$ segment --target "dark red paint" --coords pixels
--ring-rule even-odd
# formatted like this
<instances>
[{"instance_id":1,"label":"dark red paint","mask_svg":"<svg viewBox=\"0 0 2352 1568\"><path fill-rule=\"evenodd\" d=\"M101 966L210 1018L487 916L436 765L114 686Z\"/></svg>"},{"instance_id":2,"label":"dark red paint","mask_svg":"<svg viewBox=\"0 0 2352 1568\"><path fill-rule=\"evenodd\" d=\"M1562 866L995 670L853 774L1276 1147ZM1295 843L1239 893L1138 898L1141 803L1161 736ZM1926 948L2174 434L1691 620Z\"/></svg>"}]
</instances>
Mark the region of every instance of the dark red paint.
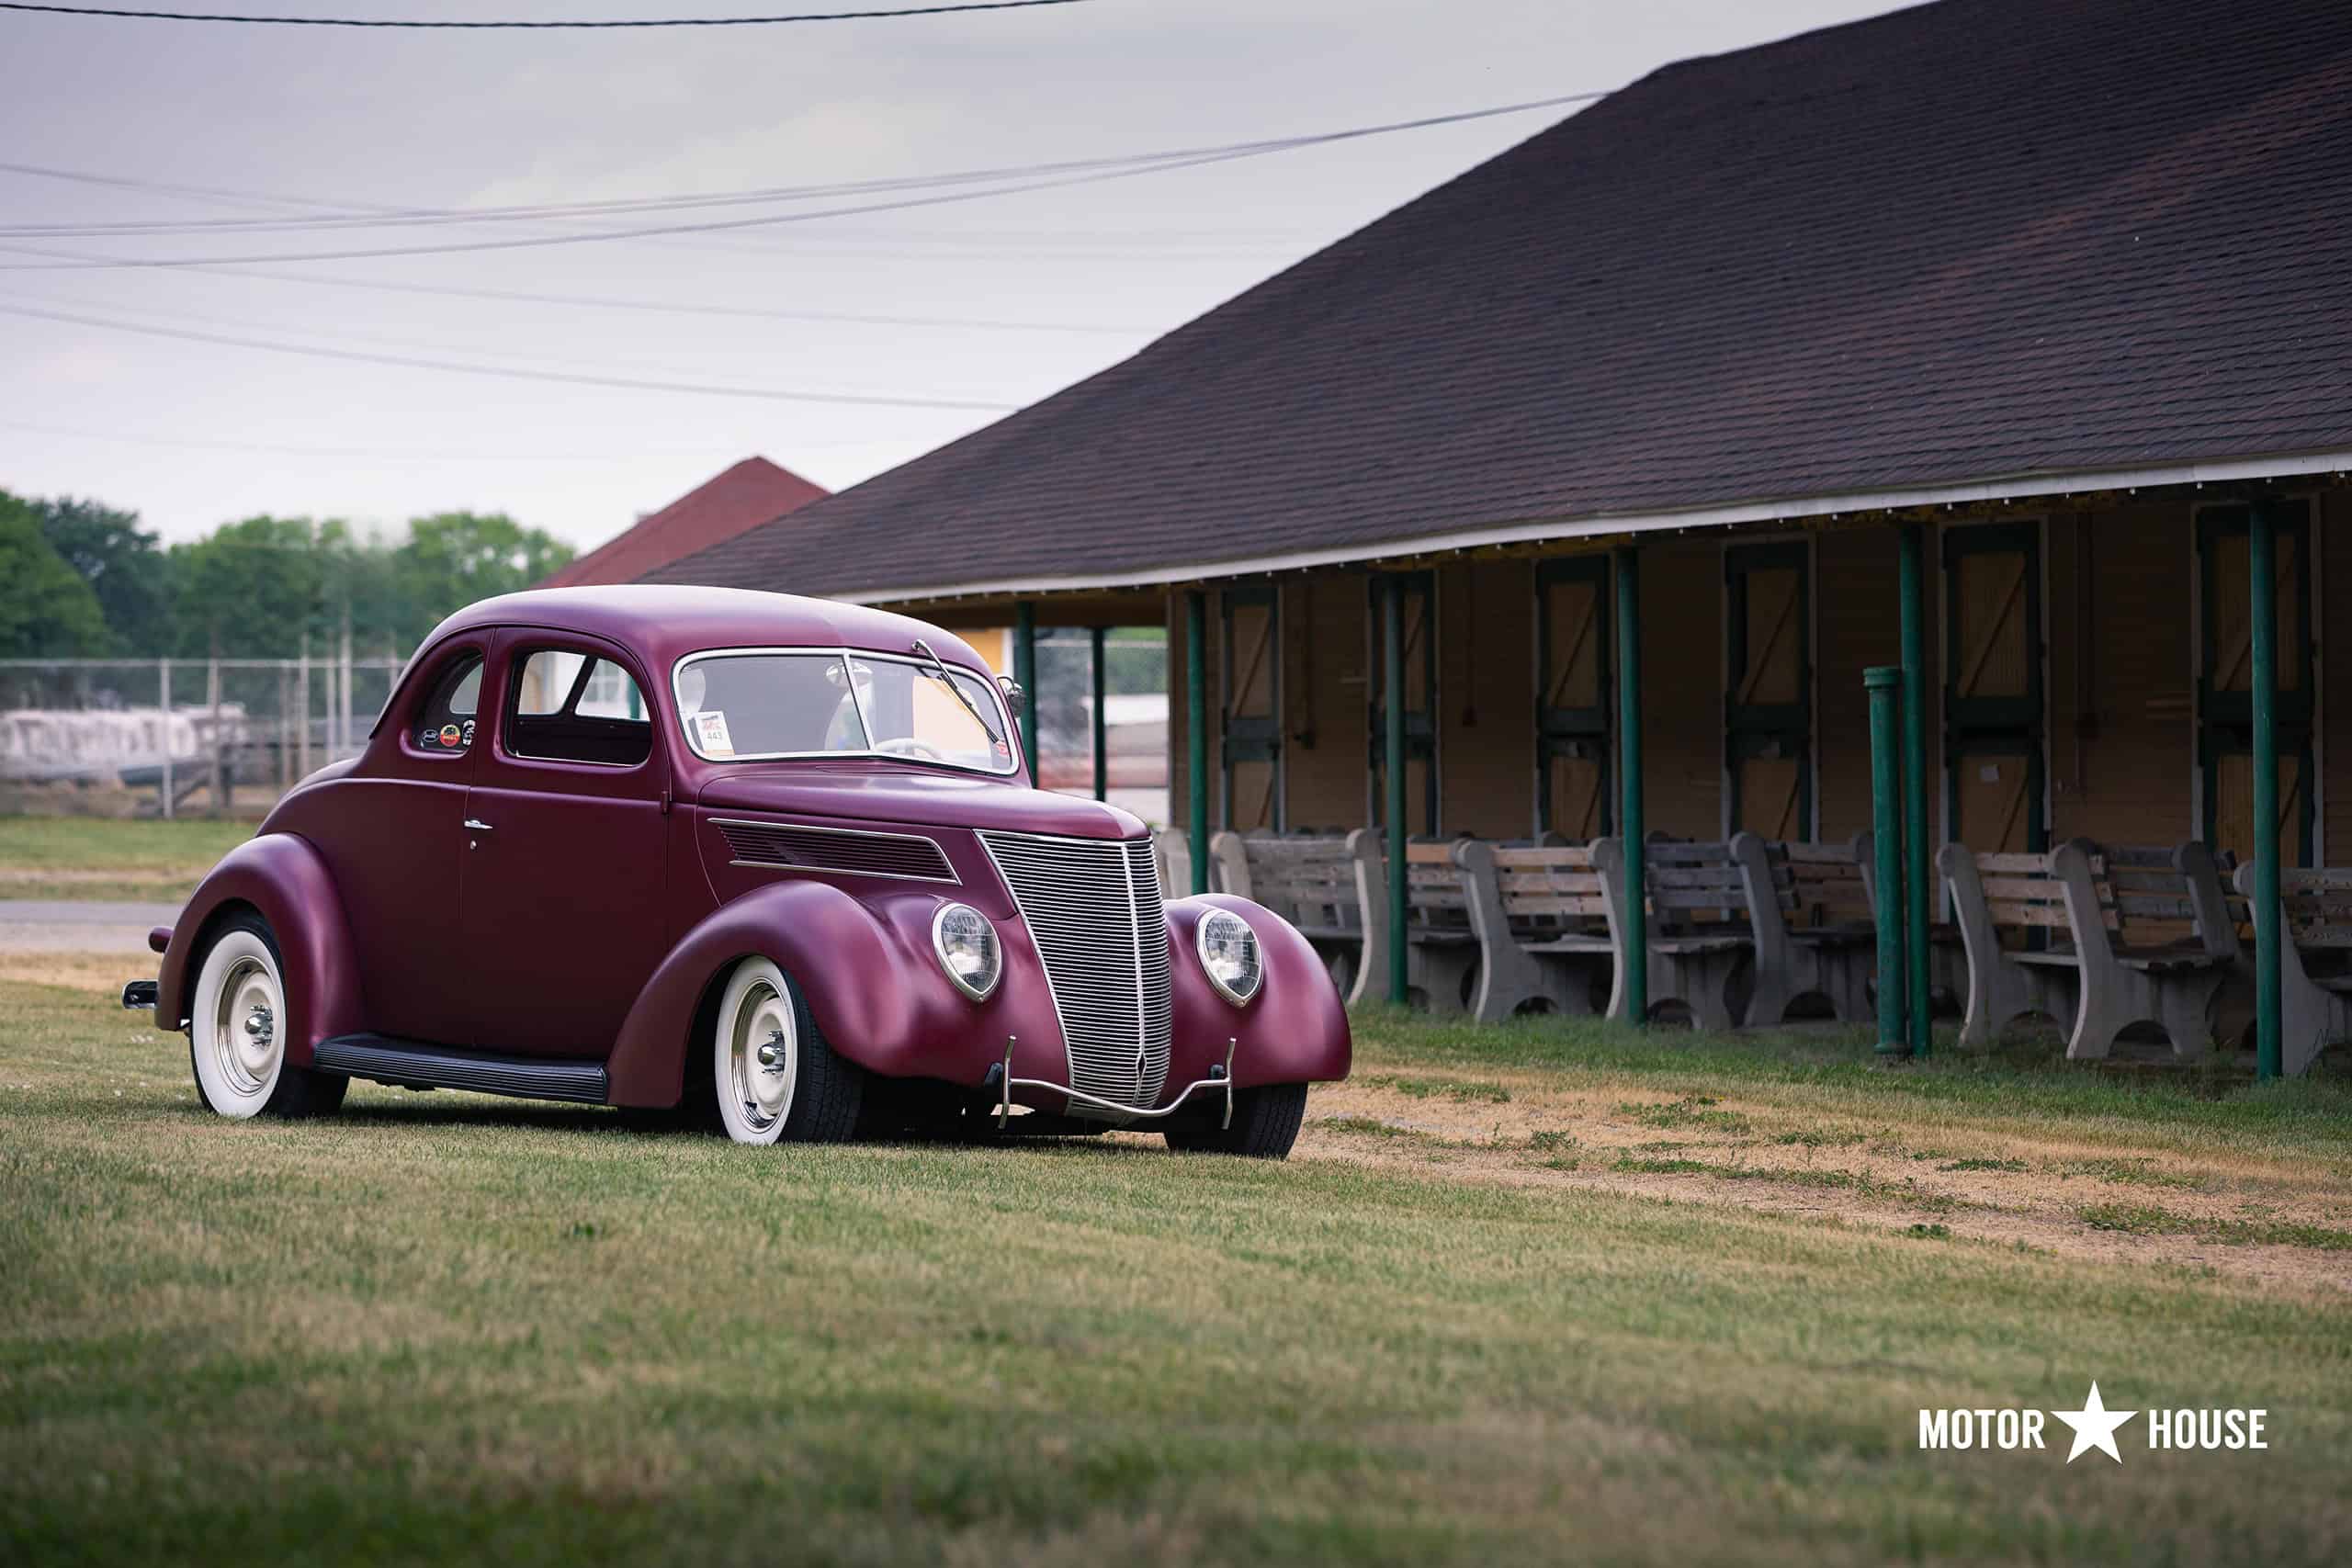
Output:
<instances>
[{"instance_id":1,"label":"dark red paint","mask_svg":"<svg viewBox=\"0 0 2352 1568\"><path fill-rule=\"evenodd\" d=\"M1138 839L1145 825L1113 807L1029 788L1027 774L994 778L908 761L851 758L708 763L684 744L668 679L678 658L714 648L807 646L902 653L920 637L947 662L983 671L987 665L954 634L886 611L722 589L629 587L540 591L485 601L444 622L405 667L362 756L306 779L198 886L164 947L157 1014L184 1026L197 953L211 922L243 905L267 919L285 958L290 1063L306 1066L320 1039L366 1031L483 1052L605 1059L614 1104L674 1105L689 1068L708 1070L702 1006L737 959L771 957L801 987L830 1044L874 1072L978 1085L1016 1037L1014 1077L1064 1082L1066 1055L1043 968L1010 896L973 834L982 829L1104 840ZM1167 1098L1232 1058L1239 1087L1344 1077L1351 1052L1347 1020L1326 969L1303 937L1261 906L1209 896L1169 904L1174 1026ZM652 755L630 767L517 758L502 730L511 668L531 650L553 646L615 660L636 680L654 728ZM941 845L957 884L735 865L712 817L922 834ZM930 949L931 919L943 900L969 903L999 924L1006 973L989 999L975 1004L946 980ZM1248 1008L1228 1005L1201 973L1193 942L1197 919L1213 905L1246 914L1264 951L1265 986ZM475 739L461 750L421 743L424 707L457 656L485 658Z\"/></svg>"}]
</instances>

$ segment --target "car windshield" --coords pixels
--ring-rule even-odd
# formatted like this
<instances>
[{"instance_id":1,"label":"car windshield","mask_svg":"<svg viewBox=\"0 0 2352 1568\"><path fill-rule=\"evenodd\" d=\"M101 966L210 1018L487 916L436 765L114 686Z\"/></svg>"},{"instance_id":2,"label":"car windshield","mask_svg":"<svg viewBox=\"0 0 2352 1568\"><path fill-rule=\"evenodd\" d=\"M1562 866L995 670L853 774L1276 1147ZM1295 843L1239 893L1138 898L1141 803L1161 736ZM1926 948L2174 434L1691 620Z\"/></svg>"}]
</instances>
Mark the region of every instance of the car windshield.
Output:
<instances>
[{"instance_id":1,"label":"car windshield","mask_svg":"<svg viewBox=\"0 0 2352 1568\"><path fill-rule=\"evenodd\" d=\"M956 666L946 667L962 700L928 661L860 653L809 651L701 654L680 662L674 680L681 718L690 747L700 756L715 761L831 753L883 755L1008 774L1015 766L1000 702L987 679Z\"/></svg>"}]
</instances>

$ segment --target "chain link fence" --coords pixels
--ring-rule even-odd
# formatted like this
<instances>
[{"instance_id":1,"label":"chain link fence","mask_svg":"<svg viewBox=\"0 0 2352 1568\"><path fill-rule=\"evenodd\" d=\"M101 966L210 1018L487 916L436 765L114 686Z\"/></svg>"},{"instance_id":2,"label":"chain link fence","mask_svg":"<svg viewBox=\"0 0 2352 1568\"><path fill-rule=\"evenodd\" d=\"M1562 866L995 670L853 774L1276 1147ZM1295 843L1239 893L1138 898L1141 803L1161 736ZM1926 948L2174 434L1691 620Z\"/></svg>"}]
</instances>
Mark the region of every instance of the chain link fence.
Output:
<instances>
[{"instance_id":1,"label":"chain link fence","mask_svg":"<svg viewBox=\"0 0 2352 1568\"><path fill-rule=\"evenodd\" d=\"M401 667L395 660L0 660L0 785L13 808L111 815L248 814L264 808L291 784L323 764L358 753Z\"/></svg>"},{"instance_id":2,"label":"chain link fence","mask_svg":"<svg viewBox=\"0 0 2352 1568\"><path fill-rule=\"evenodd\" d=\"M359 752L401 666L390 659L224 660L0 660L0 809L111 815L254 814L314 769ZM1145 636L1109 634L1102 645L1102 795L1156 826L1169 815L1167 652L1164 637L1153 627ZM1078 630L1044 633L1035 646L1040 780L1048 788L1092 797L1097 791L1092 637Z\"/></svg>"}]
</instances>

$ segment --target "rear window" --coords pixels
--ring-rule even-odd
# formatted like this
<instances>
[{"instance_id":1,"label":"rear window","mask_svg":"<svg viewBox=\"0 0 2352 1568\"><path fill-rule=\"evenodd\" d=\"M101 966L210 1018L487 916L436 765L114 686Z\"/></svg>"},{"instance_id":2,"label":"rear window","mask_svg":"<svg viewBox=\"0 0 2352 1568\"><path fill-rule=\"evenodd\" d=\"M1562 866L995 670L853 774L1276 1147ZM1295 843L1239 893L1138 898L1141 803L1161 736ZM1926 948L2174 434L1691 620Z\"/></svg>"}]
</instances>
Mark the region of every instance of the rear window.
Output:
<instances>
[{"instance_id":1,"label":"rear window","mask_svg":"<svg viewBox=\"0 0 2352 1568\"><path fill-rule=\"evenodd\" d=\"M416 750L434 755L463 755L470 747L474 739L483 661L480 653L469 652L451 662L439 677L410 724L408 739Z\"/></svg>"}]
</instances>

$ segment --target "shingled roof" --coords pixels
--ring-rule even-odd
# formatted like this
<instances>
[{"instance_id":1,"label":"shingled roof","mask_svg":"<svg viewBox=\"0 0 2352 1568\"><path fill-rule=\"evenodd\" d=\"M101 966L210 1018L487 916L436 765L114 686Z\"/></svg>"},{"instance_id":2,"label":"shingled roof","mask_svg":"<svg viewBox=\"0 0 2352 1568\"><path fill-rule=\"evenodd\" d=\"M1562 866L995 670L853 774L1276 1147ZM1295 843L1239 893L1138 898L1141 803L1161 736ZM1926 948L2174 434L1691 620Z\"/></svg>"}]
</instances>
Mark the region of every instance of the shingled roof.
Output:
<instances>
[{"instance_id":1,"label":"shingled roof","mask_svg":"<svg viewBox=\"0 0 2352 1568\"><path fill-rule=\"evenodd\" d=\"M737 462L700 486L571 562L536 586L548 588L629 582L684 557L740 536L745 531L777 520L827 496L830 492L763 457L754 457Z\"/></svg>"},{"instance_id":2,"label":"shingled roof","mask_svg":"<svg viewBox=\"0 0 2352 1568\"><path fill-rule=\"evenodd\" d=\"M1538 537L2145 480L2342 467L2352 446L2352 8L2339 1L1947 0L1739 52L1672 64L1426 195L1081 383L796 516L680 561L658 576L885 600L1187 578L1511 537Z\"/></svg>"}]
</instances>

